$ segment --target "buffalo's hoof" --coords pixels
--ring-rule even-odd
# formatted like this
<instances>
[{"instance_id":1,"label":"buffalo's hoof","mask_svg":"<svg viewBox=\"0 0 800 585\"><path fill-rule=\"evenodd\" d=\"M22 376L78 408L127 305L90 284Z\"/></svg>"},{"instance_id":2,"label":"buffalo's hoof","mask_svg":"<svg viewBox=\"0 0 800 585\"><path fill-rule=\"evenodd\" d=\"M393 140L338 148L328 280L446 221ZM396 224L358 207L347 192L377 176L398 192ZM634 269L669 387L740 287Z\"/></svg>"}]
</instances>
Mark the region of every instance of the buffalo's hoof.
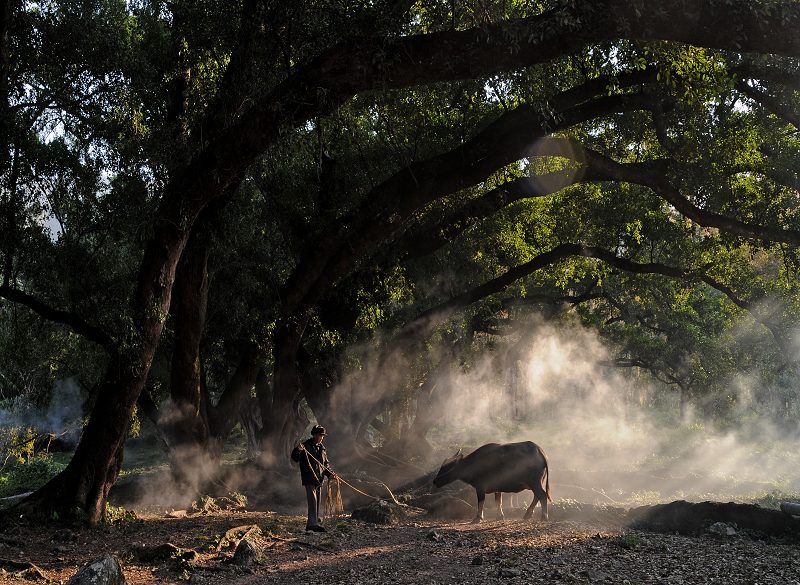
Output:
<instances>
[{"instance_id":1,"label":"buffalo's hoof","mask_svg":"<svg viewBox=\"0 0 800 585\"><path fill-rule=\"evenodd\" d=\"M532 515L530 514L525 514L523 518L523 520L527 521L531 519Z\"/></svg>"},{"instance_id":2,"label":"buffalo's hoof","mask_svg":"<svg viewBox=\"0 0 800 585\"><path fill-rule=\"evenodd\" d=\"M475 517L471 522L471 524L478 524L482 522L482 519L479 517Z\"/></svg>"}]
</instances>

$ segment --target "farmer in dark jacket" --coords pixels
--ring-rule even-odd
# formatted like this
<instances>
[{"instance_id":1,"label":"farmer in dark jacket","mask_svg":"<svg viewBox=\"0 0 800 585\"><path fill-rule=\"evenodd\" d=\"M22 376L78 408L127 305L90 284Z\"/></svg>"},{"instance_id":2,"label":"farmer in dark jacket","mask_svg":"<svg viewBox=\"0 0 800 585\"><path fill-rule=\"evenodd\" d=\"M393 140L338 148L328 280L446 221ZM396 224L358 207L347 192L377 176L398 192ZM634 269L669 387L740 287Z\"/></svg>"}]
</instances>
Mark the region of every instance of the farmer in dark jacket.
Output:
<instances>
[{"instance_id":1,"label":"farmer in dark jacket","mask_svg":"<svg viewBox=\"0 0 800 585\"><path fill-rule=\"evenodd\" d=\"M308 517L306 531L325 532L325 528L320 523L321 486L325 476L331 477L335 474L330 468L326 450L322 443L326 434L325 428L318 425L312 428L310 438L296 446L291 453L291 458L300 464L301 477L302 483L306 490L308 506Z\"/></svg>"}]
</instances>

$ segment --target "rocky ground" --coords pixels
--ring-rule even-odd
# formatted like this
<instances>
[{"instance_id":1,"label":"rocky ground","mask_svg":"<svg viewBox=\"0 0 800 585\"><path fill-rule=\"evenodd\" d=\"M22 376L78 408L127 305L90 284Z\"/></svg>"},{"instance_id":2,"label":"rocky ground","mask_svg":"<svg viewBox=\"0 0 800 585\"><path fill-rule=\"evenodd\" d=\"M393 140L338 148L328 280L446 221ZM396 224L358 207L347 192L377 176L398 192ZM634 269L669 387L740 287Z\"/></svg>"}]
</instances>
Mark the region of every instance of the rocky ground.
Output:
<instances>
[{"instance_id":1,"label":"rocky ground","mask_svg":"<svg viewBox=\"0 0 800 585\"><path fill-rule=\"evenodd\" d=\"M302 516L268 511L215 510L192 513L153 514L94 529L71 529L23 525L0 527L0 584L27 582L67 582L83 564L107 552L119 558L128 583L234 583L238 584L285 583L361 585L479 583L581 583L676 584L723 583L800 585L800 547L797 543L729 529L732 534L707 532L695 537L630 530L615 524L612 518L594 514L582 519L554 507L550 522L522 522L516 509L504 521L488 520L478 526L463 521L443 522L413 514L394 525L378 525L345 518L327 519L327 533L306 533ZM244 533L257 558L234 561L234 551Z\"/></svg>"}]
</instances>

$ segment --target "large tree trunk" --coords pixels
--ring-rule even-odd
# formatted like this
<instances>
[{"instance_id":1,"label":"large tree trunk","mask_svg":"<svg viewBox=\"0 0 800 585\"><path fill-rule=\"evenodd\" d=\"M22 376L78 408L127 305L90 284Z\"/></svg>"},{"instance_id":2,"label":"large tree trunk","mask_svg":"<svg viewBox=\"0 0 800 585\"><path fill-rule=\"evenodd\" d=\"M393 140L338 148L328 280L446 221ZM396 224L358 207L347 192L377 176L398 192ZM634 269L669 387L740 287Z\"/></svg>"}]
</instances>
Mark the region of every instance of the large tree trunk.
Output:
<instances>
[{"instance_id":1,"label":"large tree trunk","mask_svg":"<svg viewBox=\"0 0 800 585\"><path fill-rule=\"evenodd\" d=\"M242 411L249 402L252 389L257 386L260 375L263 379L263 371L261 365L264 358L264 353L258 345L249 341L242 350L239 363L217 404L210 408L208 421L210 434L213 440L219 444L218 449L241 417Z\"/></svg>"},{"instance_id":2,"label":"large tree trunk","mask_svg":"<svg viewBox=\"0 0 800 585\"><path fill-rule=\"evenodd\" d=\"M301 382L303 394L318 423L326 427L329 437L327 441L331 449L331 458L338 465L346 465L352 460L359 457L359 450L356 438L356 419L354 415L352 397L349 386L340 384L341 377L338 372L331 371L325 372L304 363L302 369ZM323 382L328 379L328 383Z\"/></svg>"},{"instance_id":3,"label":"large tree trunk","mask_svg":"<svg viewBox=\"0 0 800 585\"><path fill-rule=\"evenodd\" d=\"M197 474L197 469L208 469L207 463L218 464L224 440L239 420L239 415L255 384L264 355L259 346L251 340L243 341L240 360L217 404L212 405L203 382L200 347L206 321L209 287L208 263L213 235L223 210L234 194L230 189L220 198L212 202L203 210L193 230L177 272L171 310L175 331L171 372L171 396L174 412L168 424L173 438L173 470L177 471L179 477Z\"/></svg>"},{"instance_id":4,"label":"large tree trunk","mask_svg":"<svg viewBox=\"0 0 800 585\"><path fill-rule=\"evenodd\" d=\"M174 410L164 423L176 454L189 449L205 450L209 440L208 411L209 407L207 393L203 387L200 353L200 344L205 323L208 293L208 268L209 247L207 239L194 230L178 268L170 312L174 326L174 337L170 377L170 396Z\"/></svg>"},{"instance_id":5,"label":"large tree trunk","mask_svg":"<svg viewBox=\"0 0 800 585\"><path fill-rule=\"evenodd\" d=\"M37 491L20 505L20 509L28 515L49 518L73 518L95 524L103 519L109 491L116 481L121 468L124 441L128 431L132 410L144 385L147 369L142 367L143 362L147 364L148 346L144 346L137 351L136 358L113 359L98 393L97 399L76 451L66 469Z\"/></svg>"},{"instance_id":6,"label":"large tree trunk","mask_svg":"<svg viewBox=\"0 0 800 585\"><path fill-rule=\"evenodd\" d=\"M262 416L263 426L261 433L261 455L262 463L267 465L286 460L291 450L292 436L297 420L297 404L301 394L298 359L303 332L307 318L290 317L282 319L277 328L273 348L274 362L272 394L259 396L259 402Z\"/></svg>"},{"instance_id":7,"label":"large tree trunk","mask_svg":"<svg viewBox=\"0 0 800 585\"><path fill-rule=\"evenodd\" d=\"M30 511L63 518L76 517L95 523L102 520L109 491L118 477L122 461L122 452L133 409L144 386L164 325L169 308L176 268L189 234L180 228L177 221L161 221L152 240L148 244L140 269L132 305L132 321L135 328L121 344L124 348L123 353L112 356L94 406L75 453L66 469L29 497L22 505ZM166 204L162 216L170 217L169 208ZM187 210L193 220L197 216L198 208L193 215Z\"/></svg>"},{"instance_id":8,"label":"large tree trunk","mask_svg":"<svg viewBox=\"0 0 800 585\"><path fill-rule=\"evenodd\" d=\"M9 144L13 142L11 135L9 92L9 75L11 63L10 32L12 21L14 4L13 0L0 0L0 176L4 176L8 169L9 161Z\"/></svg>"},{"instance_id":9,"label":"large tree trunk","mask_svg":"<svg viewBox=\"0 0 800 585\"><path fill-rule=\"evenodd\" d=\"M450 358L444 358L440 363L427 377L417 393L415 415L405 443L406 452L411 456L427 457L431 453L433 448L426 438L427 434L445 413L438 407L444 381L451 362Z\"/></svg>"}]
</instances>

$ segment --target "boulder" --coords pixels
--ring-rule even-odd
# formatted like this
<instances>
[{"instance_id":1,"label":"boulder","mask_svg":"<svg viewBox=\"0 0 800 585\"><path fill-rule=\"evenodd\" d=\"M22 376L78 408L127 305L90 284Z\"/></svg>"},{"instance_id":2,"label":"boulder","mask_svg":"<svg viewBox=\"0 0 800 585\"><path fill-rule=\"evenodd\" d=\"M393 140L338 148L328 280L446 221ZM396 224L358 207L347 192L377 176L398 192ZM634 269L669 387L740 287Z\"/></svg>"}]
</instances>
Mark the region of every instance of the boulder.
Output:
<instances>
[{"instance_id":1,"label":"boulder","mask_svg":"<svg viewBox=\"0 0 800 585\"><path fill-rule=\"evenodd\" d=\"M128 585L125 578L120 565L116 558L109 554L106 554L90 562L85 565L68 581L67 585Z\"/></svg>"},{"instance_id":2,"label":"boulder","mask_svg":"<svg viewBox=\"0 0 800 585\"><path fill-rule=\"evenodd\" d=\"M260 550L258 546L247 538L240 541L235 550L232 561L233 564L242 567L248 567L257 562L260 556Z\"/></svg>"},{"instance_id":3,"label":"boulder","mask_svg":"<svg viewBox=\"0 0 800 585\"><path fill-rule=\"evenodd\" d=\"M402 507L384 500L374 500L367 505L354 509L351 515L352 519L375 524L388 525L395 524L401 519L405 517L405 512Z\"/></svg>"},{"instance_id":4,"label":"boulder","mask_svg":"<svg viewBox=\"0 0 800 585\"><path fill-rule=\"evenodd\" d=\"M151 547L143 547L137 548L132 551L134 557L139 561L145 563L157 563L175 560L190 563L196 560L198 554L195 550L189 549L184 549L170 543L166 543Z\"/></svg>"}]
</instances>

